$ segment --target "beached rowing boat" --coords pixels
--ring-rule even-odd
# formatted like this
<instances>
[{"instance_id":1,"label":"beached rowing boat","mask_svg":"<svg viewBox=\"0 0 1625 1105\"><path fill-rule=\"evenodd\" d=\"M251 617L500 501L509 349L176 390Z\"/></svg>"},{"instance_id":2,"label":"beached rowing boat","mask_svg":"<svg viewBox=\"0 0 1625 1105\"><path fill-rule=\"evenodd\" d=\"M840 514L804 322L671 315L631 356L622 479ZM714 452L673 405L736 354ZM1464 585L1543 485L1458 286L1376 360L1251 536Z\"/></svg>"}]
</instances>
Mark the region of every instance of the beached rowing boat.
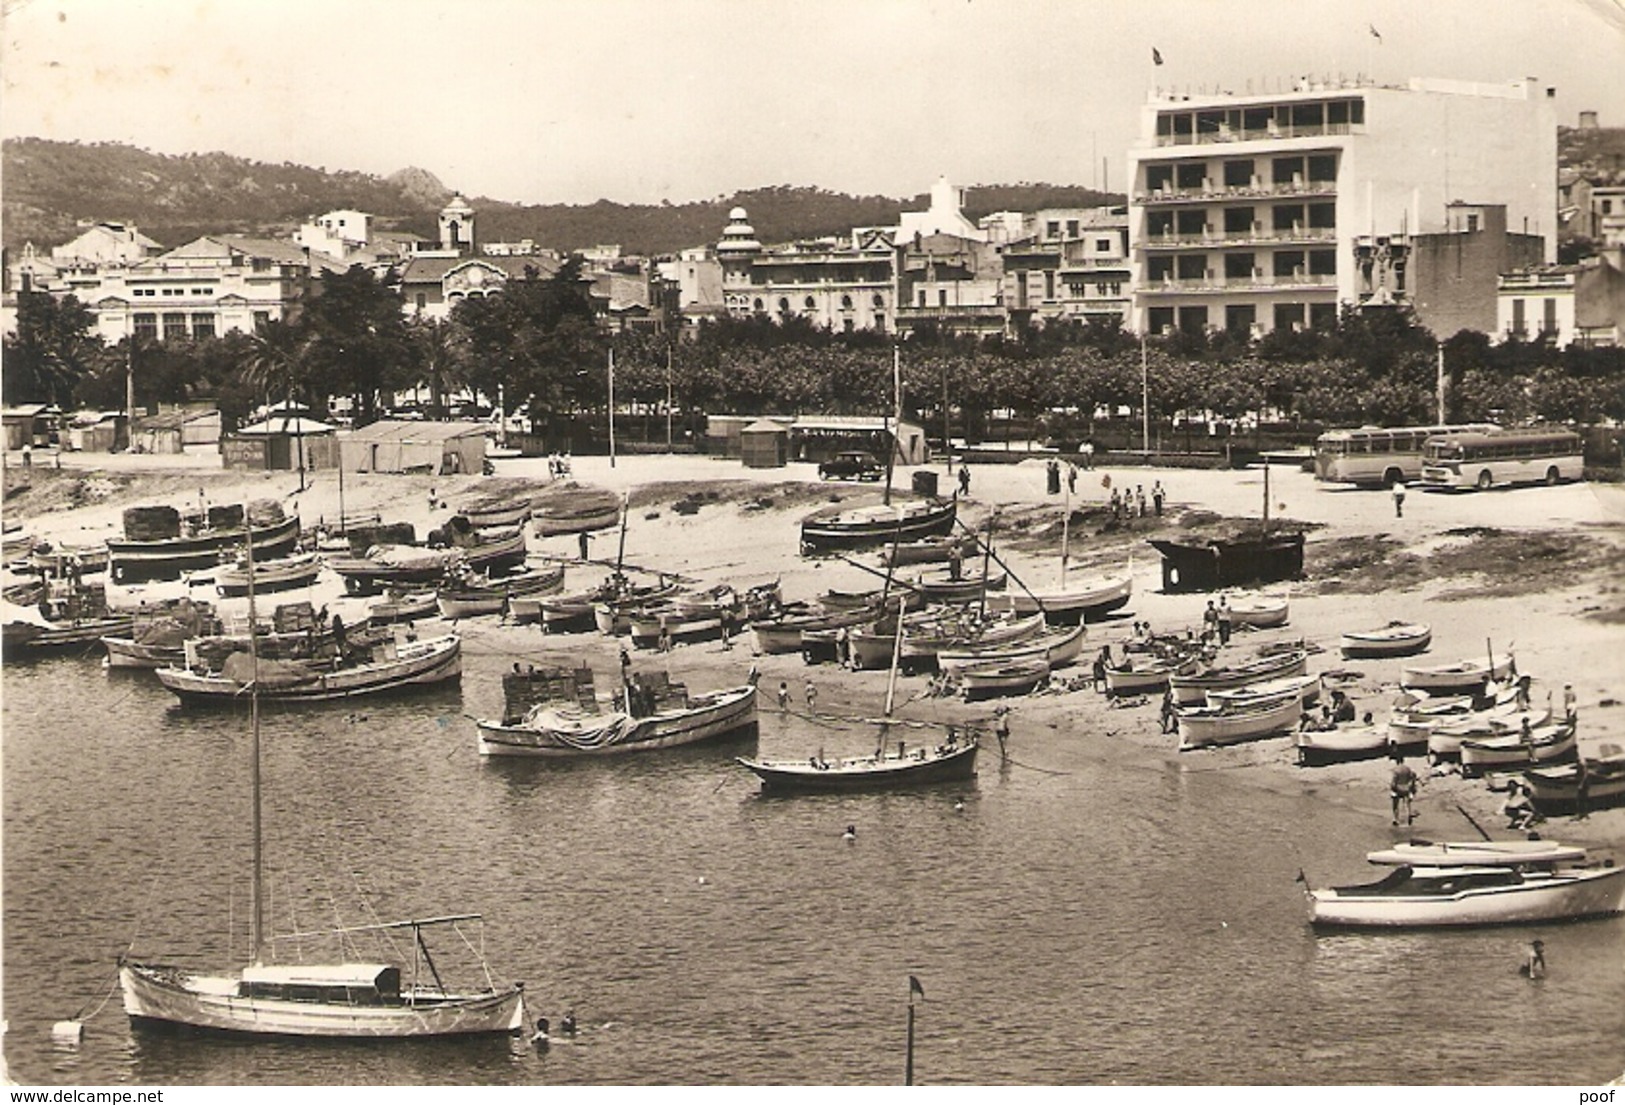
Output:
<instances>
[{"instance_id":1,"label":"beached rowing boat","mask_svg":"<svg viewBox=\"0 0 1625 1105\"><path fill-rule=\"evenodd\" d=\"M1344 658L1357 659L1409 656L1426 651L1431 642L1431 626L1424 624L1395 621L1378 629L1348 632L1342 635L1340 649Z\"/></svg>"}]
</instances>

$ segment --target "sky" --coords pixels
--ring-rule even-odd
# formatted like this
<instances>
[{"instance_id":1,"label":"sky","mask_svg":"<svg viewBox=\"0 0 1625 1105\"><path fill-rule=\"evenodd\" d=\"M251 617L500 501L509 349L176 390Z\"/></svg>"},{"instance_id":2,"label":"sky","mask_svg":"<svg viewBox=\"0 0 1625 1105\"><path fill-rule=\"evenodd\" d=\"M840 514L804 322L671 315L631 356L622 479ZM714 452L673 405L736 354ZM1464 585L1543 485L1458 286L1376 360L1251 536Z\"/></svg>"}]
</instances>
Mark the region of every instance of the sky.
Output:
<instances>
[{"instance_id":1,"label":"sky","mask_svg":"<svg viewBox=\"0 0 1625 1105\"><path fill-rule=\"evenodd\" d=\"M1500 82L1531 76L1556 90L1557 120L1572 125L1581 109L1600 111L1603 125L1625 126L1625 0L564 0L0 0L0 133L67 140L120 141L170 155L218 150L255 159L384 174L417 165L467 195L530 203L688 202L778 183L901 197L922 193L941 175L957 184L1045 182L1123 189L1126 156L1151 89L1267 91L1296 77L1369 75L1386 84L1421 76Z\"/></svg>"}]
</instances>

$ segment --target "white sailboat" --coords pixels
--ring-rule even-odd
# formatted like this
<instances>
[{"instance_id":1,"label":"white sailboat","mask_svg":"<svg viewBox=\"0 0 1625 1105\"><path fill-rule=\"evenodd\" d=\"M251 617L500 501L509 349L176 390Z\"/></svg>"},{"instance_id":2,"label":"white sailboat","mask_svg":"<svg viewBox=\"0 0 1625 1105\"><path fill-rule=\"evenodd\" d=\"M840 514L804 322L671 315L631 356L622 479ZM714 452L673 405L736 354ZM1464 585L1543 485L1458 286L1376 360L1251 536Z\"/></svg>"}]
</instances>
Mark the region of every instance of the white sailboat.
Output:
<instances>
[{"instance_id":1,"label":"white sailboat","mask_svg":"<svg viewBox=\"0 0 1625 1105\"><path fill-rule=\"evenodd\" d=\"M484 989L462 992L447 988L424 940L424 929L449 927L461 934L460 925L481 920L474 914L442 916L338 929L323 934L295 933L297 939L410 930L414 947L409 971L396 964L379 962L284 964L266 961L277 940L266 935L262 881L262 847L258 651L251 638L250 653L256 672L251 691L250 773L252 854L250 894L250 963L213 974L184 967L120 959L119 974L125 1012L134 1024L151 1023L247 1035L334 1038L412 1038L485 1033L517 1033L525 1021L522 983L497 986L476 946L462 938L477 955L485 978ZM250 546L247 572L251 622L254 611L252 550Z\"/></svg>"}]
</instances>

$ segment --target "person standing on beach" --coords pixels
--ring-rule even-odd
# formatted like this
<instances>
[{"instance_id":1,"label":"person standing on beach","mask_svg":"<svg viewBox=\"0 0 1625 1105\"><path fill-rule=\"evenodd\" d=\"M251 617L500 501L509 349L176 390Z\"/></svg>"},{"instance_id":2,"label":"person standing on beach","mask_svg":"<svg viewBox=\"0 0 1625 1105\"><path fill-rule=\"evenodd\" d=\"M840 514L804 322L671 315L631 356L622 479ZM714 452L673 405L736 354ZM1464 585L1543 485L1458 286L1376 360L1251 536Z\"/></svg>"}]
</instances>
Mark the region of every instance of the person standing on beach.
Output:
<instances>
[{"instance_id":1,"label":"person standing on beach","mask_svg":"<svg viewBox=\"0 0 1625 1105\"><path fill-rule=\"evenodd\" d=\"M1082 449L1082 456L1085 469L1092 470L1095 448L1092 439L1088 439L1083 442Z\"/></svg>"},{"instance_id":2,"label":"person standing on beach","mask_svg":"<svg viewBox=\"0 0 1625 1105\"><path fill-rule=\"evenodd\" d=\"M1405 808L1407 825L1414 822L1414 814L1412 802L1418 788L1419 780L1415 773L1404 760L1403 756L1397 753L1394 755L1395 766L1392 773L1390 785L1390 794L1392 814L1392 825L1399 825L1399 812L1402 802Z\"/></svg>"},{"instance_id":3,"label":"person standing on beach","mask_svg":"<svg viewBox=\"0 0 1625 1105\"><path fill-rule=\"evenodd\" d=\"M1221 596L1216 617L1216 626L1219 643L1223 645L1229 643L1232 631L1232 614L1227 602L1227 596Z\"/></svg>"},{"instance_id":4,"label":"person standing on beach","mask_svg":"<svg viewBox=\"0 0 1625 1105\"><path fill-rule=\"evenodd\" d=\"M1067 467L1067 483L1069 493L1075 495L1077 488L1078 468L1070 462Z\"/></svg>"},{"instance_id":5,"label":"person standing on beach","mask_svg":"<svg viewBox=\"0 0 1625 1105\"><path fill-rule=\"evenodd\" d=\"M1577 698L1571 684L1565 684L1563 702L1566 722L1571 725L1577 723Z\"/></svg>"},{"instance_id":6,"label":"person standing on beach","mask_svg":"<svg viewBox=\"0 0 1625 1105\"><path fill-rule=\"evenodd\" d=\"M583 530L578 536L580 559L584 564L589 561L589 552L590 534Z\"/></svg>"},{"instance_id":7,"label":"person standing on beach","mask_svg":"<svg viewBox=\"0 0 1625 1105\"><path fill-rule=\"evenodd\" d=\"M1546 971L1546 964L1544 956L1544 945L1542 940L1536 939L1530 943L1525 963L1520 966L1520 974L1532 980L1544 978Z\"/></svg>"},{"instance_id":8,"label":"person standing on beach","mask_svg":"<svg viewBox=\"0 0 1625 1105\"><path fill-rule=\"evenodd\" d=\"M1159 480L1154 482L1153 488L1151 494L1155 516L1159 518L1163 516L1163 509L1165 497L1165 493Z\"/></svg>"},{"instance_id":9,"label":"person standing on beach","mask_svg":"<svg viewBox=\"0 0 1625 1105\"><path fill-rule=\"evenodd\" d=\"M810 714L815 711L817 695L817 690L813 682L809 680L806 685L805 694L808 710Z\"/></svg>"},{"instance_id":10,"label":"person standing on beach","mask_svg":"<svg viewBox=\"0 0 1625 1105\"><path fill-rule=\"evenodd\" d=\"M1171 733L1177 729L1177 715L1171 686L1166 688L1162 702L1160 720L1162 733Z\"/></svg>"},{"instance_id":11,"label":"person standing on beach","mask_svg":"<svg viewBox=\"0 0 1625 1105\"><path fill-rule=\"evenodd\" d=\"M787 681L781 681L777 694L778 705L781 711L788 711L790 698L790 693Z\"/></svg>"},{"instance_id":12,"label":"person standing on beach","mask_svg":"<svg viewBox=\"0 0 1625 1105\"><path fill-rule=\"evenodd\" d=\"M1403 518L1403 508L1406 495L1406 487L1403 480L1398 480L1393 484L1392 493L1396 518Z\"/></svg>"},{"instance_id":13,"label":"person standing on beach","mask_svg":"<svg viewBox=\"0 0 1625 1105\"><path fill-rule=\"evenodd\" d=\"M958 478L959 487L961 497L968 497L970 490L971 477L966 465L962 460Z\"/></svg>"},{"instance_id":14,"label":"person standing on beach","mask_svg":"<svg viewBox=\"0 0 1625 1105\"><path fill-rule=\"evenodd\" d=\"M1213 600L1208 600L1206 609L1203 614L1203 621L1204 625L1203 634L1204 642L1218 639L1220 619Z\"/></svg>"}]
</instances>

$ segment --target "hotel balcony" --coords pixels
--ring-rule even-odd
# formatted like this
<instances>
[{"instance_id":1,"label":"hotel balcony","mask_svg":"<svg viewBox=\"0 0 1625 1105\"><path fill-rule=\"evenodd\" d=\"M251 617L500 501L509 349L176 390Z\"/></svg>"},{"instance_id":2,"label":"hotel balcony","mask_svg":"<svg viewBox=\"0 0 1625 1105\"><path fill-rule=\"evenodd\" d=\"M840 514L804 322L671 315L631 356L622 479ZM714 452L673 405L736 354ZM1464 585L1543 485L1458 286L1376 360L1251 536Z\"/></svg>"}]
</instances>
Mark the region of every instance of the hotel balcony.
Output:
<instances>
[{"instance_id":1,"label":"hotel balcony","mask_svg":"<svg viewBox=\"0 0 1625 1105\"><path fill-rule=\"evenodd\" d=\"M1207 230L1200 233L1182 234L1147 234L1136 243L1141 250L1204 248L1220 248L1236 246L1330 243L1336 241L1336 228L1299 226L1280 230L1253 229L1238 231Z\"/></svg>"},{"instance_id":2,"label":"hotel balcony","mask_svg":"<svg viewBox=\"0 0 1625 1105\"><path fill-rule=\"evenodd\" d=\"M1272 124L1264 128L1239 129L1221 125L1217 129L1192 133L1156 135L1155 147L1238 143L1256 141L1273 142L1291 139L1349 135L1364 132L1364 126L1340 122L1307 124Z\"/></svg>"},{"instance_id":3,"label":"hotel balcony","mask_svg":"<svg viewBox=\"0 0 1625 1105\"><path fill-rule=\"evenodd\" d=\"M1320 180L1297 180L1271 184L1255 183L1227 186L1207 186L1188 188L1163 188L1150 191L1135 191L1134 203L1144 206L1222 202L1239 198L1254 198L1336 196L1337 186L1335 179Z\"/></svg>"},{"instance_id":4,"label":"hotel balcony","mask_svg":"<svg viewBox=\"0 0 1625 1105\"><path fill-rule=\"evenodd\" d=\"M1147 279L1138 286L1138 292L1145 295L1204 293L1266 292L1280 290L1326 289L1335 291L1337 279L1335 274L1294 273L1278 275L1256 275L1248 277L1225 277L1214 275L1197 278L1179 278Z\"/></svg>"},{"instance_id":5,"label":"hotel balcony","mask_svg":"<svg viewBox=\"0 0 1625 1105\"><path fill-rule=\"evenodd\" d=\"M1007 309L1001 304L980 304L976 305L963 305L899 306L895 312L898 321L959 320L964 319L1003 319Z\"/></svg>"}]
</instances>

